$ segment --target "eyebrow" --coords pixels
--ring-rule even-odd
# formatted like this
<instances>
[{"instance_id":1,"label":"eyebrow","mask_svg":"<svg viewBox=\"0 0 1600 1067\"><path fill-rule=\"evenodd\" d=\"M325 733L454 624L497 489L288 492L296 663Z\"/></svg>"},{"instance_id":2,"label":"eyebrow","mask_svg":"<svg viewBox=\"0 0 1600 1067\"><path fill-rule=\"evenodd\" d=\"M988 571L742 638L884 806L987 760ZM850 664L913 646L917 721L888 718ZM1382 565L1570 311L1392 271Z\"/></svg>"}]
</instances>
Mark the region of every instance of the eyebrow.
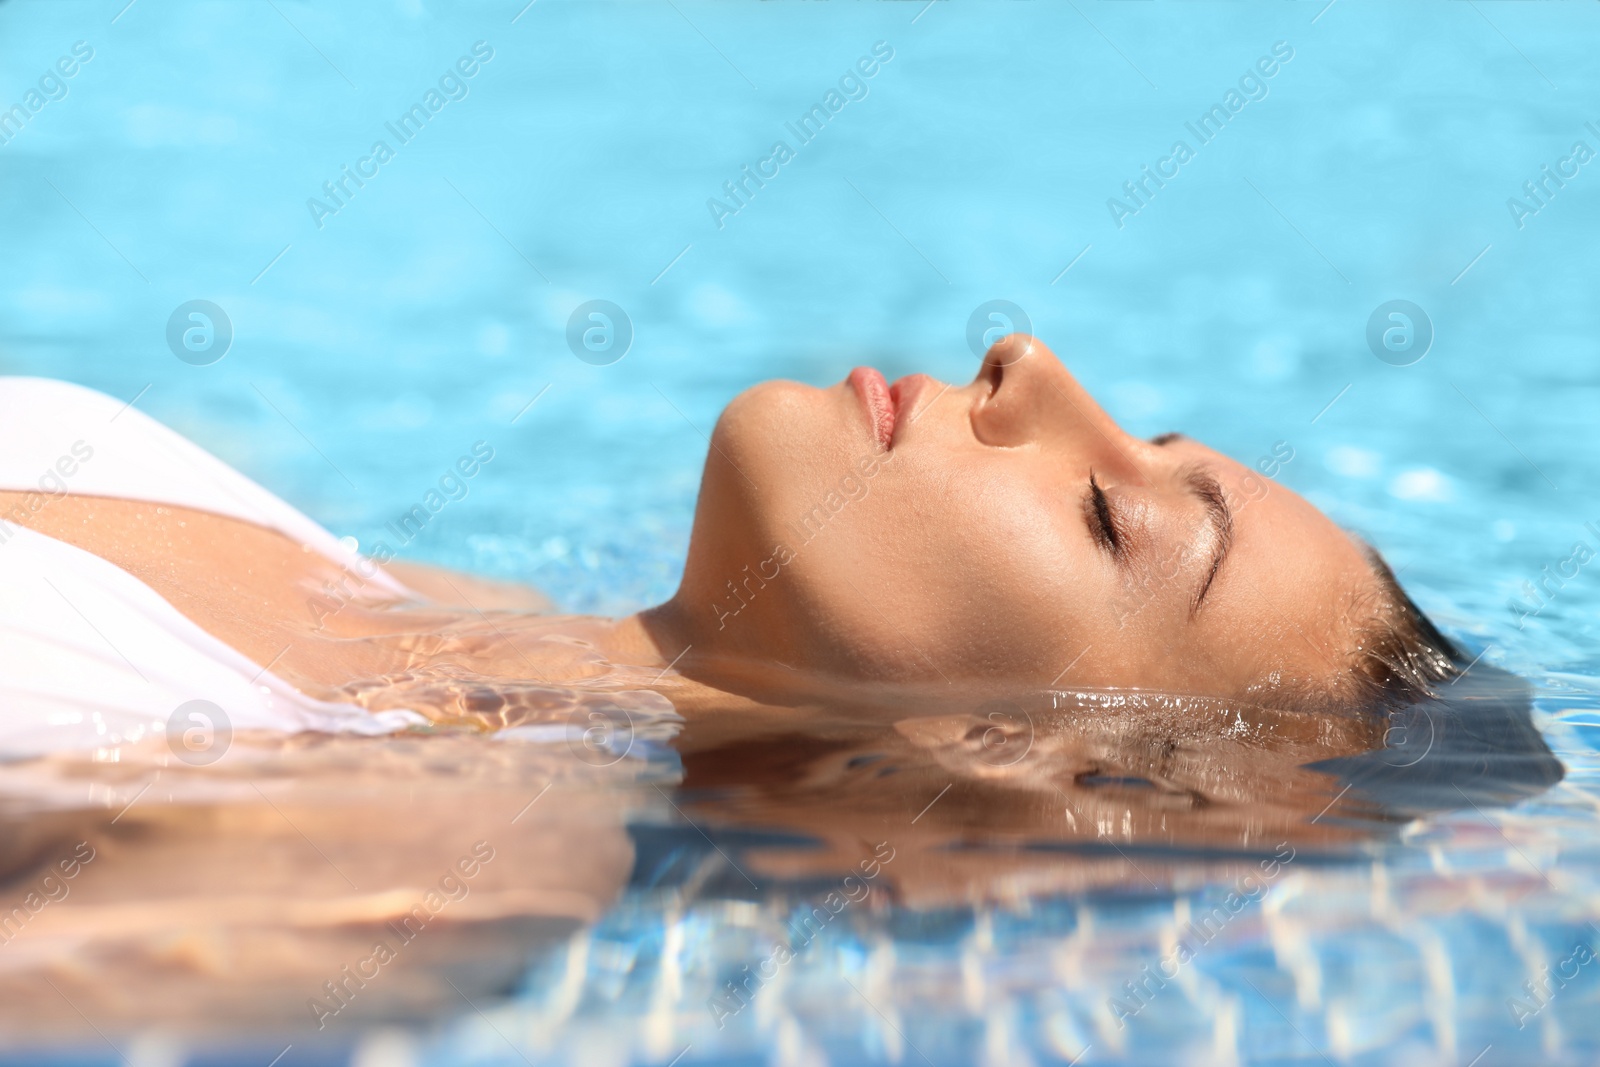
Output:
<instances>
[{"instance_id":1,"label":"eyebrow","mask_svg":"<svg viewBox=\"0 0 1600 1067\"><path fill-rule=\"evenodd\" d=\"M1213 534L1212 556L1204 578L1192 603L1190 612L1191 618L1198 612L1231 547L1233 538L1233 516L1221 484L1211 472L1201 467L1192 467L1184 471L1182 477L1185 484L1204 506L1207 519Z\"/></svg>"}]
</instances>

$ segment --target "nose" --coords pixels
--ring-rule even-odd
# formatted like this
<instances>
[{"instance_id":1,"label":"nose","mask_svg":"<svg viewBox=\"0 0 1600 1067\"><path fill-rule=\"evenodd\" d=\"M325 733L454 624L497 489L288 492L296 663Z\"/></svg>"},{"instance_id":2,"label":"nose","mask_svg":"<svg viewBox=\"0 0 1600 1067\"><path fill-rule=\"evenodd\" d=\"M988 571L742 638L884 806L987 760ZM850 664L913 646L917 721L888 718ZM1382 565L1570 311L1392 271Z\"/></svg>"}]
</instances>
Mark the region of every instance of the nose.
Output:
<instances>
[{"instance_id":1,"label":"nose","mask_svg":"<svg viewBox=\"0 0 1600 1067\"><path fill-rule=\"evenodd\" d=\"M1032 444L1064 452L1098 473L1125 483L1143 484L1139 456L1145 445L1127 433L1101 408L1051 350L1035 337L1014 333L996 343L986 353L973 385L978 393L970 416L975 434L982 443L998 447L1015 447Z\"/></svg>"}]
</instances>

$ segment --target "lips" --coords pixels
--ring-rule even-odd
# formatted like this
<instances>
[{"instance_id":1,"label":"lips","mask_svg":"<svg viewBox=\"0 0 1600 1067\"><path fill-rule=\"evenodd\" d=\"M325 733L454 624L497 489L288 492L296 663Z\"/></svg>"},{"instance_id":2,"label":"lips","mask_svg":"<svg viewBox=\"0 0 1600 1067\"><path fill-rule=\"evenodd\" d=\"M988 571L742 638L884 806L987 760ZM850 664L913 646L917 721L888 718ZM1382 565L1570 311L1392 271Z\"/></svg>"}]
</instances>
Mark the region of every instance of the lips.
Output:
<instances>
[{"instance_id":1,"label":"lips","mask_svg":"<svg viewBox=\"0 0 1600 1067\"><path fill-rule=\"evenodd\" d=\"M887 450L891 447L898 411L895 397L882 373L873 368L859 367L850 372L848 380L864 403L873 433L881 448Z\"/></svg>"},{"instance_id":2,"label":"lips","mask_svg":"<svg viewBox=\"0 0 1600 1067\"><path fill-rule=\"evenodd\" d=\"M903 427L916 420L920 416L927 405L922 400L930 389L942 384L925 374L915 373L901 378L891 385L890 391L897 413L897 429L904 433ZM944 386L940 393L949 388ZM934 400L941 394L935 394ZM901 416L910 416L903 420Z\"/></svg>"}]
</instances>

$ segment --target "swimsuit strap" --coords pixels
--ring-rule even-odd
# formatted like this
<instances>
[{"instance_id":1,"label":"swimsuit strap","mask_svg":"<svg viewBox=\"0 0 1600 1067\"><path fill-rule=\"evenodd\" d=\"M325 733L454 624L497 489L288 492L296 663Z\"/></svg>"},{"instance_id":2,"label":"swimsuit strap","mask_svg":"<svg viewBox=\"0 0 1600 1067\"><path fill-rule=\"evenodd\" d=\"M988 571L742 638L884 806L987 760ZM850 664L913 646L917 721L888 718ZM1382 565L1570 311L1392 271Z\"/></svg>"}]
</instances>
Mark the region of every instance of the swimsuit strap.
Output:
<instances>
[{"instance_id":1,"label":"swimsuit strap","mask_svg":"<svg viewBox=\"0 0 1600 1067\"><path fill-rule=\"evenodd\" d=\"M190 508L251 522L274 530L346 567L361 559L308 516L191 441L127 403L77 384L33 377L0 377L0 489L31 493L19 504L0 512L0 536L14 529L17 516L5 520L18 506L38 510L61 493L130 499ZM382 590L403 598L413 594L380 568L362 568L376 572L371 582Z\"/></svg>"}]
</instances>

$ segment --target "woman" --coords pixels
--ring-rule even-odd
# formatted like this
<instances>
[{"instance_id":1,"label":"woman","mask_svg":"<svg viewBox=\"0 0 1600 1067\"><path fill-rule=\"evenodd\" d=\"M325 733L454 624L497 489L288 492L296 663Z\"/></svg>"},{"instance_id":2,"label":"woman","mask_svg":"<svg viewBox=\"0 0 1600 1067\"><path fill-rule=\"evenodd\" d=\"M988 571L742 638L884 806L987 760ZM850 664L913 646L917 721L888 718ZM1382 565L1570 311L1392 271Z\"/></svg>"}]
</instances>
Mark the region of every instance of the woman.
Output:
<instances>
[{"instance_id":1,"label":"woman","mask_svg":"<svg viewBox=\"0 0 1600 1067\"><path fill-rule=\"evenodd\" d=\"M976 693L1004 686L1160 690L1291 708L1350 707L1419 696L1456 672L1457 653L1401 591L1384 563L1300 497L1196 442L1172 433L1145 442L1122 431L1040 341L1016 334L989 350L974 381L958 388L915 374L891 386L865 368L827 390L773 381L741 393L721 416L712 439L681 587L668 603L617 621L529 614L503 589L355 555L303 515L136 410L80 388L33 379L3 380L0 405L8 439L0 467L0 579L10 585L0 675L15 708L0 730L11 753L51 746L74 723L104 744L161 731L184 701L215 703L236 726L380 731L453 718L512 725L552 709L551 685L572 692L666 689L685 715L755 699L771 706L868 682ZM636 709L664 707L638 695Z\"/></svg>"},{"instance_id":2,"label":"woman","mask_svg":"<svg viewBox=\"0 0 1600 1067\"><path fill-rule=\"evenodd\" d=\"M1345 855L1409 816L1460 803L1505 803L1544 789L1562 773L1528 720L1526 692L1481 667L1458 678L1455 654L1375 557L1295 495L1187 438L1124 435L1039 341L1013 336L991 350L972 384L954 388L917 375L889 387L870 369L826 390L769 382L736 398L714 432L683 582L670 602L621 621L544 615L525 590L353 553L311 520L134 408L79 387L37 379L0 379L0 754L4 757L0 882L40 891L20 910L0 899L0 938L15 965L0 983L11 1031L57 1035L80 1025L203 1027L239 1019L300 1027L307 1042L372 1019L416 1019L494 993L535 953L603 915L629 883L671 891L667 898L804 899L820 885L866 886L872 903L934 908L1192 879L1197 848L1218 880L1304 854ZM722 996L725 974L689 968L693 997ZM67 883L52 871L78 856L87 873ZM404 732L383 744L333 734Z\"/></svg>"}]
</instances>

